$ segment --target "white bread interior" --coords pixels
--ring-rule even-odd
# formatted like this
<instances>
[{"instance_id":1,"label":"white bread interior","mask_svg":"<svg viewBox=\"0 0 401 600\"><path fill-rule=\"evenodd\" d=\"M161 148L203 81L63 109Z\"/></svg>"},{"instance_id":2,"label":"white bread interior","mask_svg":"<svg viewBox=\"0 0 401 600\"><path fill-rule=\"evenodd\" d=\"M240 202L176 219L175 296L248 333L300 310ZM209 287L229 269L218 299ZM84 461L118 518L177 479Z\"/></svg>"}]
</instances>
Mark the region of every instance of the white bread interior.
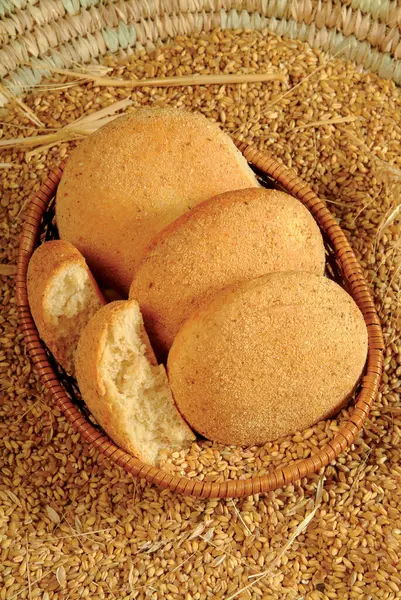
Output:
<instances>
[{"instance_id":1,"label":"white bread interior","mask_svg":"<svg viewBox=\"0 0 401 600\"><path fill-rule=\"evenodd\" d=\"M86 269L81 265L70 265L66 264L53 279L52 283L48 289L48 295L44 299L44 308L51 324L58 328L60 336L66 338L66 342L70 342L74 339L79 338L81 332L91 316L103 305L99 303L99 297L94 288L92 282L88 277Z\"/></svg>"},{"instance_id":2,"label":"white bread interior","mask_svg":"<svg viewBox=\"0 0 401 600\"><path fill-rule=\"evenodd\" d=\"M138 303L134 301L117 301L109 304L100 310L84 329L79 343L76 356L76 374L82 397L99 423L118 446L149 464L155 465L160 451L164 448L173 446L182 447L195 438L175 406L169 386L165 368L157 363L145 331Z\"/></svg>"}]
</instances>

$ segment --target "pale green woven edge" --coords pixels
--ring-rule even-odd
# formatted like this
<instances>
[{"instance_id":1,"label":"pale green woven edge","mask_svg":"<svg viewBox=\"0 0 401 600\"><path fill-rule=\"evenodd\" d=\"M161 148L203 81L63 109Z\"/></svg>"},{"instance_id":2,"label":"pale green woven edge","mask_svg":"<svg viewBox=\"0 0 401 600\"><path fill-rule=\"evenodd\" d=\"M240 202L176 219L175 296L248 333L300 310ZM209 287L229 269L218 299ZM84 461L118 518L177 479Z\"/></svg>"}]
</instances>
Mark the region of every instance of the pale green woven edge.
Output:
<instances>
[{"instance_id":1,"label":"pale green woven edge","mask_svg":"<svg viewBox=\"0 0 401 600\"><path fill-rule=\"evenodd\" d=\"M297 4L302 12L309 4L312 10L323 4L327 5L330 13L336 4L356 10L360 10L363 14L370 14L373 19L392 25L400 23L399 10L399 4L397 0L353 0L346 2L339 0L310 0L306 2L299 2L295 3L290 0L280 0L273 2L258 0L251 2L244 0L205 0L137 0L138 9L144 18L151 18L164 12L198 12L202 10L217 10L222 9L229 10L233 8L237 10L263 11L263 5L275 5L274 12L276 17L283 17L288 6ZM4 17L26 10L33 6L37 6L37 12L42 13L41 6L56 4L55 0L50 0L39 2L35 0L0 0L0 17ZM81 8L87 9L91 6L116 4L116 1L92 0L60 0L58 11L62 5L65 12L73 15L79 12Z\"/></svg>"},{"instance_id":2,"label":"pale green woven edge","mask_svg":"<svg viewBox=\"0 0 401 600\"><path fill-rule=\"evenodd\" d=\"M347 1L290 0L115 0L0 0L0 80L17 95L37 84L50 73L36 67L49 65L61 68L70 68L77 64L96 62L102 56L108 53L124 56L139 48L150 48L175 36L210 30L214 28L268 30L282 36L301 40L332 53L342 52L343 56L384 77L401 84L401 44L400 37L401 9L396 1L384 0L353 0L350 5ZM0 105L6 100L0 96Z\"/></svg>"}]
</instances>

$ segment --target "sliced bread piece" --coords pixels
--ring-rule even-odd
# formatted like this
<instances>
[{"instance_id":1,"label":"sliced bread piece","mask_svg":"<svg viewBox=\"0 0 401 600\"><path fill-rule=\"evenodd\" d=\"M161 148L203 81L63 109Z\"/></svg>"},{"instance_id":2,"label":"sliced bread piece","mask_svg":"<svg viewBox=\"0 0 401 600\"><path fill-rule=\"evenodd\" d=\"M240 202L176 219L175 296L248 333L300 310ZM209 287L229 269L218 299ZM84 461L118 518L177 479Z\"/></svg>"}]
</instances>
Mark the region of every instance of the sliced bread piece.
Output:
<instances>
[{"instance_id":1,"label":"sliced bread piece","mask_svg":"<svg viewBox=\"0 0 401 600\"><path fill-rule=\"evenodd\" d=\"M29 263L27 278L28 298L32 315L41 337L53 354L56 359L68 374L74 375L74 355L81 332L91 317L106 303L81 253L72 245L66 241L58 240L44 243L35 250Z\"/></svg>"},{"instance_id":2,"label":"sliced bread piece","mask_svg":"<svg viewBox=\"0 0 401 600\"><path fill-rule=\"evenodd\" d=\"M174 446L181 447L194 440L195 436L182 418L175 406L169 386L165 369L162 365L158 365L143 324L142 316L137 302L133 300L112 302L100 310L89 322L82 333L76 353L75 366L78 384L83 398L91 412L113 441L122 448L149 464L156 465L160 449Z\"/></svg>"}]
</instances>

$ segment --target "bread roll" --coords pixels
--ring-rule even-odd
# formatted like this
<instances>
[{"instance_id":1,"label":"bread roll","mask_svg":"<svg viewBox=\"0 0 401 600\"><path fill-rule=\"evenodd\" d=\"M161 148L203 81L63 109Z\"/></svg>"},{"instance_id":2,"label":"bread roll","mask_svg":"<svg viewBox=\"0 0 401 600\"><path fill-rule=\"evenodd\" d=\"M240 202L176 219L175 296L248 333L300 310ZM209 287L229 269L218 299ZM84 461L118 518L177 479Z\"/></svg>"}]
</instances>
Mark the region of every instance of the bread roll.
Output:
<instances>
[{"instance_id":1,"label":"bread roll","mask_svg":"<svg viewBox=\"0 0 401 600\"><path fill-rule=\"evenodd\" d=\"M325 251L322 236L314 219L305 206L288 194L274 190L252 188L224 193L202 203L172 223L157 235L136 271L129 296L137 299L140 305L146 328L156 352L162 357L166 355L181 325L198 306L227 285L270 272L283 271L305 271L323 275L325 264Z\"/></svg>"},{"instance_id":2,"label":"bread roll","mask_svg":"<svg viewBox=\"0 0 401 600\"><path fill-rule=\"evenodd\" d=\"M352 298L338 285L325 277L303 273L274 273L226 289L210 302L202 307L183 325L173 343L168 359L168 371L171 388L179 410L194 429L208 438L227 444L251 445L263 443L308 427L338 411L353 391L365 365L368 345L367 329L362 315Z\"/></svg>"},{"instance_id":3,"label":"bread roll","mask_svg":"<svg viewBox=\"0 0 401 600\"><path fill-rule=\"evenodd\" d=\"M79 337L88 320L106 303L80 252L67 242L59 240L44 243L37 248L33 254L28 265L27 282L28 299L32 315L41 337L66 372L70 374L74 374L74 356Z\"/></svg>"},{"instance_id":4,"label":"bread roll","mask_svg":"<svg viewBox=\"0 0 401 600\"><path fill-rule=\"evenodd\" d=\"M258 186L256 179L244 158L227 135L201 115L180 110L155 108L137 110L111 122L84 140L73 152L67 164L57 192L56 213L60 237L71 242L83 253L93 271L101 280L127 293L135 268L153 237L165 226L203 200L227 190Z\"/></svg>"},{"instance_id":5,"label":"bread roll","mask_svg":"<svg viewBox=\"0 0 401 600\"><path fill-rule=\"evenodd\" d=\"M149 464L156 464L159 452L163 448L173 446L181 447L195 439L194 435L180 415L174 404L164 367L158 366L145 331L138 304L134 301L116 301L107 305L94 316L84 329L79 342L75 360L77 380L82 397L99 423L118 446Z\"/></svg>"}]
</instances>

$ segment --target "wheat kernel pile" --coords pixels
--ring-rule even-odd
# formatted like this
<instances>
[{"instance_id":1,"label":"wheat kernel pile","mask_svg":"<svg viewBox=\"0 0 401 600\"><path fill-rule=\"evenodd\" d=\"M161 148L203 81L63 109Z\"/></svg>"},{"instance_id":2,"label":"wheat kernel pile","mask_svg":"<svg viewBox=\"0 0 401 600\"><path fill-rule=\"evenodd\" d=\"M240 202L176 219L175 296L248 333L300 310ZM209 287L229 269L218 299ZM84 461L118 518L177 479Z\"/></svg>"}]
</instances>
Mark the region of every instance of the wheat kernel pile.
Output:
<instances>
[{"instance_id":1,"label":"wheat kernel pile","mask_svg":"<svg viewBox=\"0 0 401 600\"><path fill-rule=\"evenodd\" d=\"M239 500L198 500L163 491L132 478L82 441L46 394L29 362L18 329L13 275L22 220L21 210L50 168L66 156L72 144L60 144L31 153L20 148L0 151L0 288L0 600L39 598L43 600L111 599L190 600L216 599L393 600L401 598L401 389L400 303L401 237L397 208L401 191L401 129L399 123L401 92L395 85L296 41L283 40L268 33L217 31L192 37L182 37L148 55L143 50L121 65L108 58L114 77L140 78L205 73L253 73L280 68L286 81L205 87L124 89L83 84L68 88L38 87L23 98L47 128L58 128L123 98L132 97L133 106L174 106L200 111L238 137L274 153L286 166L293 167L328 204L349 236L374 293L386 340L385 371L381 390L363 432L349 450L319 475L275 492ZM210 481L254 475L273 465L307 456L336 433L342 416L280 441L244 451L206 442L194 444L189 451L168 453L162 458L165 469ZM20 109L12 105L0 110L0 139L38 133ZM325 478L322 500L307 529L301 532L284 553L282 549L314 506L317 484L323 474ZM66 81L57 75L51 83Z\"/></svg>"}]
</instances>

